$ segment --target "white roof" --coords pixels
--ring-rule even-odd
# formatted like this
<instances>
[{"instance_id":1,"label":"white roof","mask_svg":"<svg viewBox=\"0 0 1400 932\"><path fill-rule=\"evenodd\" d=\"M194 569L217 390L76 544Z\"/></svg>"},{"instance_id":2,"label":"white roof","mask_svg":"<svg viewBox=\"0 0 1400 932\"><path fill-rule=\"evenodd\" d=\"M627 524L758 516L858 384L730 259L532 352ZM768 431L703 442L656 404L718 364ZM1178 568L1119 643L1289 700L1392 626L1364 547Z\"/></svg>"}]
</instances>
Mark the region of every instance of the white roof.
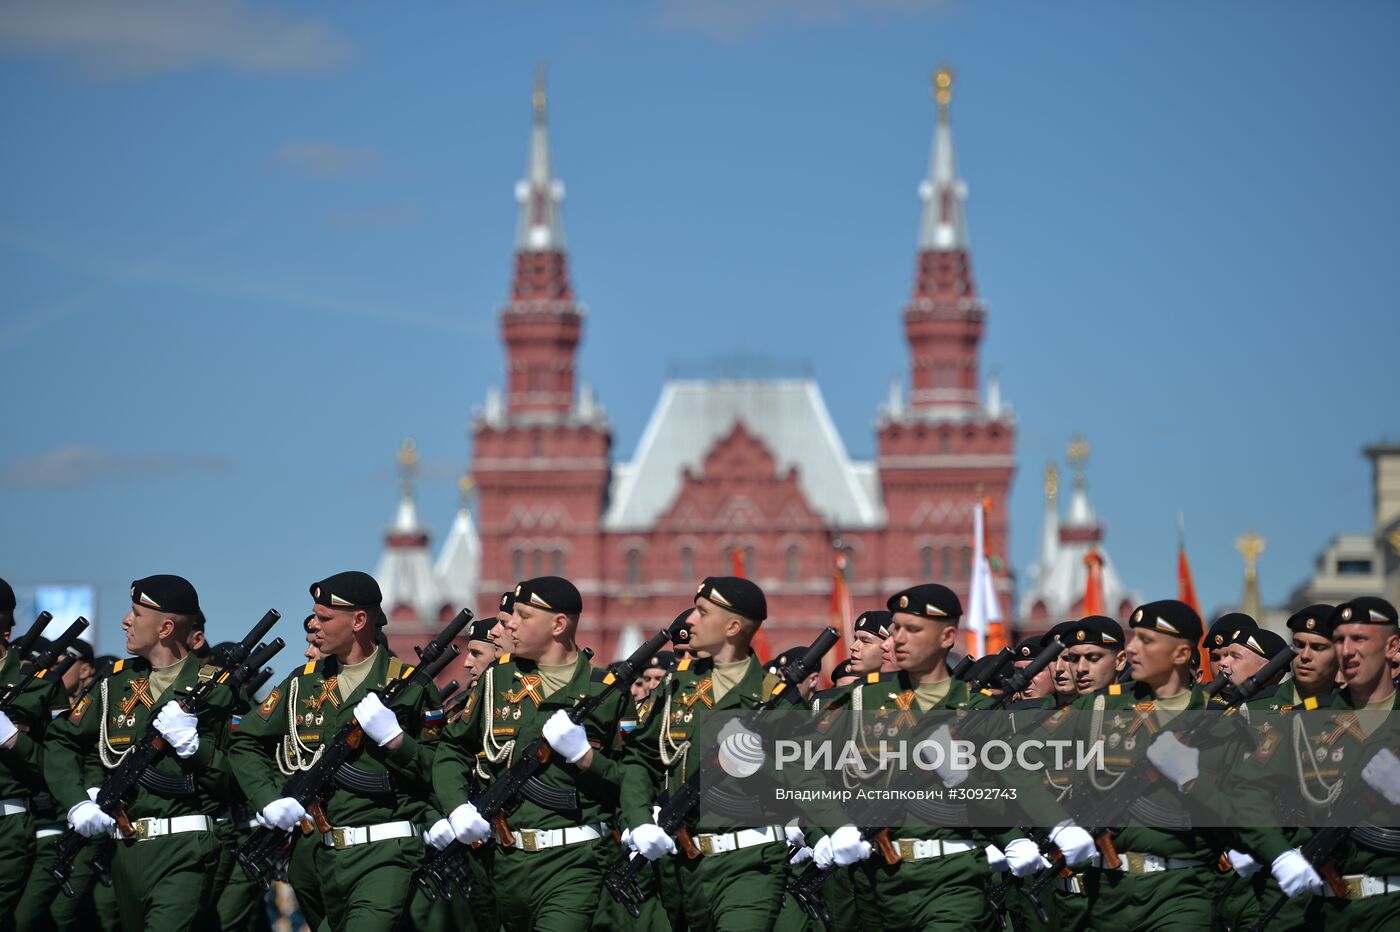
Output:
<instances>
[{"instance_id":1,"label":"white roof","mask_svg":"<svg viewBox=\"0 0 1400 932\"><path fill-rule=\"evenodd\" d=\"M469 510L464 504L459 510L437 560L436 573L443 591L454 609L474 606L480 577L481 542Z\"/></svg>"},{"instance_id":2,"label":"white roof","mask_svg":"<svg viewBox=\"0 0 1400 932\"><path fill-rule=\"evenodd\" d=\"M685 467L699 474L706 453L740 422L772 451L780 471L797 466L798 482L810 506L836 528L849 529L881 526L885 520L874 464L850 461L815 382L807 379L781 380L671 381L665 385L631 462L614 467L611 501L603 523L607 530L648 529L671 506L680 490Z\"/></svg>"},{"instance_id":3,"label":"white roof","mask_svg":"<svg viewBox=\"0 0 1400 932\"><path fill-rule=\"evenodd\" d=\"M386 547L375 573L383 597L382 606L387 614L404 605L413 608L419 621L436 620L442 607L448 602L433 566L425 544L393 542L394 536L422 534L411 489L406 482L403 494L397 509L394 523L389 533L390 541Z\"/></svg>"},{"instance_id":4,"label":"white roof","mask_svg":"<svg viewBox=\"0 0 1400 932\"><path fill-rule=\"evenodd\" d=\"M1111 558L1101 541L1097 544L1084 541L1061 542L1059 538L1060 521L1053 502L1047 502L1046 523L1043 533L1041 555L1031 570L1031 584L1022 595L1019 614L1022 619L1028 618L1037 603L1043 603L1052 621L1068 620L1073 606L1084 596L1089 571L1084 561L1093 546L1102 559L1103 598L1105 614L1115 616L1121 603L1140 604L1140 596L1125 585L1117 573ZM1095 528L1099 525L1080 476L1072 492L1063 527L1070 530Z\"/></svg>"}]
</instances>

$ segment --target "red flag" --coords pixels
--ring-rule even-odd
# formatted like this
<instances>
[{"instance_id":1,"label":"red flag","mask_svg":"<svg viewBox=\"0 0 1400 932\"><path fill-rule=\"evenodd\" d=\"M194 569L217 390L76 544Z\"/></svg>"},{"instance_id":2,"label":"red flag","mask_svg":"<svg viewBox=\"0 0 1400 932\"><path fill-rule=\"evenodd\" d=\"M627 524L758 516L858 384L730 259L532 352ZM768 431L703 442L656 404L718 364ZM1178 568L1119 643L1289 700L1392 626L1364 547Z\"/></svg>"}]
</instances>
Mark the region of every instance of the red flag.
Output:
<instances>
[{"instance_id":1,"label":"red flag","mask_svg":"<svg viewBox=\"0 0 1400 932\"><path fill-rule=\"evenodd\" d=\"M1102 571L1103 559L1096 548L1091 548L1084 558L1085 563L1088 570L1085 593L1083 599L1083 615L1105 615Z\"/></svg>"},{"instance_id":2,"label":"red flag","mask_svg":"<svg viewBox=\"0 0 1400 932\"><path fill-rule=\"evenodd\" d=\"M1200 616L1200 610L1199 604L1195 591L1189 564L1183 541L1179 543L1178 558L1178 600L1188 605ZM1200 654L1201 683L1208 682L1212 679L1208 651L1203 643L1198 647Z\"/></svg>"},{"instance_id":3,"label":"red flag","mask_svg":"<svg viewBox=\"0 0 1400 932\"><path fill-rule=\"evenodd\" d=\"M774 658L771 655L764 631L761 624L751 642L751 648L758 656L760 662L765 663ZM732 575L739 578L747 578L744 562L744 555L742 549L736 546L730 548Z\"/></svg>"}]
</instances>

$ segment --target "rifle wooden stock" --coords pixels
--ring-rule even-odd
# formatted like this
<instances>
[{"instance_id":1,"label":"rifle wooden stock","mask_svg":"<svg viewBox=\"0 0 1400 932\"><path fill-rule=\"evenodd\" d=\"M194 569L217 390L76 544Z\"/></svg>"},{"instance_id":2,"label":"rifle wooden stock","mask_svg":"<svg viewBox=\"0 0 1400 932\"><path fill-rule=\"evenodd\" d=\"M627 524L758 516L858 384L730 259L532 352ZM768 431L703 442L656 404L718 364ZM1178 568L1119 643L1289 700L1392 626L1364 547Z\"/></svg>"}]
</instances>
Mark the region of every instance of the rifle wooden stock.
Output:
<instances>
[{"instance_id":1,"label":"rifle wooden stock","mask_svg":"<svg viewBox=\"0 0 1400 932\"><path fill-rule=\"evenodd\" d=\"M1116 871L1121 865L1121 858L1114 841L1114 833L1111 829L1099 834L1095 839L1095 846L1100 853L1103 867Z\"/></svg>"},{"instance_id":2,"label":"rifle wooden stock","mask_svg":"<svg viewBox=\"0 0 1400 932\"><path fill-rule=\"evenodd\" d=\"M675 839L684 855L689 859L693 860L700 857L702 853L696 844L688 828L682 824L676 831Z\"/></svg>"},{"instance_id":3,"label":"rifle wooden stock","mask_svg":"<svg viewBox=\"0 0 1400 932\"><path fill-rule=\"evenodd\" d=\"M504 848L514 847L515 840L504 811L499 811L492 816L490 823L497 842Z\"/></svg>"},{"instance_id":4,"label":"rifle wooden stock","mask_svg":"<svg viewBox=\"0 0 1400 932\"><path fill-rule=\"evenodd\" d=\"M894 844L888 828L883 828L870 839L875 848L889 865L897 864L902 860L902 856Z\"/></svg>"},{"instance_id":5,"label":"rifle wooden stock","mask_svg":"<svg viewBox=\"0 0 1400 932\"><path fill-rule=\"evenodd\" d=\"M334 826L326 815L323 804L320 800L313 800L307 808L308 813L312 816L313 822L316 830L322 834L331 832Z\"/></svg>"}]
</instances>

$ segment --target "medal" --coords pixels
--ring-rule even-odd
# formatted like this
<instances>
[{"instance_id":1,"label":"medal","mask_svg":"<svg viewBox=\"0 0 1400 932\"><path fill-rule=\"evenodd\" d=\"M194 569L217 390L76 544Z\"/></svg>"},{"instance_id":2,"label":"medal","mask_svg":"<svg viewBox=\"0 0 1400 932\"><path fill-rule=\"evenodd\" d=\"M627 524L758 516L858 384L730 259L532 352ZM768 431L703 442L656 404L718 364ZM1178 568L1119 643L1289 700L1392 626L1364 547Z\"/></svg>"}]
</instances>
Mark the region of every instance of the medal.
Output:
<instances>
[{"instance_id":1,"label":"medal","mask_svg":"<svg viewBox=\"0 0 1400 932\"><path fill-rule=\"evenodd\" d=\"M1131 751L1135 748L1136 742L1136 737L1129 737L1124 742L1124 750Z\"/></svg>"},{"instance_id":2,"label":"medal","mask_svg":"<svg viewBox=\"0 0 1400 932\"><path fill-rule=\"evenodd\" d=\"M522 717L522 713L521 708L518 706L513 709L512 715L513 719L518 720Z\"/></svg>"},{"instance_id":3,"label":"medal","mask_svg":"<svg viewBox=\"0 0 1400 932\"><path fill-rule=\"evenodd\" d=\"M324 721L324 716L321 714L317 714L314 719L314 724L318 726L322 725Z\"/></svg>"}]
</instances>

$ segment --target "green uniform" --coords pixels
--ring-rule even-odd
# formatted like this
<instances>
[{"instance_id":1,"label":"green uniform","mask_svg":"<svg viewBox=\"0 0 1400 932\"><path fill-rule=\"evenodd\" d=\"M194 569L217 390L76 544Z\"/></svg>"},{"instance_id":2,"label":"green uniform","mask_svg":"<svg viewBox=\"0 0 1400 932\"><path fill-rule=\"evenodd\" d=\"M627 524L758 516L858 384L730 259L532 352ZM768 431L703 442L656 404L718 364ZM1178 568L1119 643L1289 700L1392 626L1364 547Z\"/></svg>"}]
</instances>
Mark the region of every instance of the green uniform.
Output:
<instances>
[{"instance_id":1,"label":"green uniform","mask_svg":"<svg viewBox=\"0 0 1400 932\"><path fill-rule=\"evenodd\" d=\"M1312 834L1312 828L1288 829L1273 827L1280 806L1302 806L1305 821L1315 821L1332 806L1331 800L1375 799L1360 777L1361 768L1379 748L1379 736L1369 741L1343 688L1325 709L1301 709L1298 723L1262 740L1258 750L1237 769L1237 808L1242 826L1238 836L1248 852L1266 868L1282 853L1303 844ZM1353 890L1344 898L1327 891L1291 899L1270 925L1270 930L1305 929L1344 929L1350 932L1379 932L1400 925L1400 891L1357 897L1363 877L1400 877L1400 829L1372 825L1362 812L1361 825L1340 848L1331 865ZM1260 908L1268 909L1281 893L1276 882L1255 877ZM1398 691L1391 708L1400 708L1400 695Z\"/></svg>"},{"instance_id":2,"label":"green uniform","mask_svg":"<svg viewBox=\"0 0 1400 932\"><path fill-rule=\"evenodd\" d=\"M497 915L505 930L582 930L590 928L605 893L601 879L614 852L607 823L616 809L620 767L613 750L619 724L633 703L626 689L616 688L582 722L593 750L587 770L555 758L526 786L517 809L507 814L511 836L499 840L490 862ZM472 773L487 784L507 770L555 712L569 708L585 696L606 690L611 679L606 670L593 668L585 655L579 653L565 683L551 693L536 662L506 654L482 674L456 721L449 725L434 765L433 783L443 811L449 813L468 801L473 791Z\"/></svg>"},{"instance_id":3,"label":"green uniform","mask_svg":"<svg viewBox=\"0 0 1400 932\"><path fill-rule=\"evenodd\" d=\"M183 760L167 750L147 771L126 810L136 834L116 841L110 871L123 929L191 930L215 925L215 881L222 850L214 822L227 806L228 772L224 746L234 697L226 686L216 686L198 720L199 746L192 756ZM44 762L44 774L62 812L88 798L87 788L97 786L145 734L157 712L169 701L187 695L219 671L188 654L179 664L172 683L162 692L152 681L150 663L135 658L117 662L112 673L51 729Z\"/></svg>"},{"instance_id":4,"label":"green uniform","mask_svg":"<svg viewBox=\"0 0 1400 932\"><path fill-rule=\"evenodd\" d=\"M751 709L767 701L780 679L769 675L752 655L735 685L716 698L714 688L714 664L708 659L683 658L653 694L659 698L645 719L624 743L624 760L627 766L622 791L622 823L628 829L653 821L652 809L668 787L681 785L704 760L703 749L692 748L690 742L710 714ZM733 825L768 834L769 841L718 853L706 853L708 835L695 835L702 856L688 859L683 852L661 862L663 876L672 862L681 902L681 915L691 930L772 930L782 905L787 874L787 846L781 826L753 825L741 808L730 814ZM720 807L709 805L717 814Z\"/></svg>"},{"instance_id":5,"label":"green uniform","mask_svg":"<svg viewBox=\"0 0 1400 932\"><path fill-rule=\"evenodd\" d=\"M35 864L37 849L35 836L36 824L30 808L31 797L45 789L42 768L42 747L53 716L67 711L68 701L61 684L36 676L5 712L18 730L13 748L0 749L0 799L4 812L0 817L0 930L14 929L17 910ZM28 667L12 649L0 663L0 687L7 688L18 683Z\"/></svg>"},{"instance_id":6,"label":"green uniform","mask_svg":"<svg viewBox=\"0 0 1400 932\"><path fill-rule=\"evenodd\" d=\"M383 930L407 927L409 905L416 888L412 877L423 857L422 831L434 749L442 721L435 688L409 685L401 692L392 707L404 732L400 746L390 751L367 738L337 774L335 787L322 802L333 832L297 839L292 861L309 856L318 890L297 890L297 871L288 872L297 895L319 896L330 930ZM353 718L353 708L371 692L413 672L380 647L371 658L363 680L345 697L338 690L339 663L333 658L309 663L288 677L240 721L228 744L232 768L251 808L258 812L281 795L288 777L312 765L317 750Z\"/></svg>"}]
</instances>

